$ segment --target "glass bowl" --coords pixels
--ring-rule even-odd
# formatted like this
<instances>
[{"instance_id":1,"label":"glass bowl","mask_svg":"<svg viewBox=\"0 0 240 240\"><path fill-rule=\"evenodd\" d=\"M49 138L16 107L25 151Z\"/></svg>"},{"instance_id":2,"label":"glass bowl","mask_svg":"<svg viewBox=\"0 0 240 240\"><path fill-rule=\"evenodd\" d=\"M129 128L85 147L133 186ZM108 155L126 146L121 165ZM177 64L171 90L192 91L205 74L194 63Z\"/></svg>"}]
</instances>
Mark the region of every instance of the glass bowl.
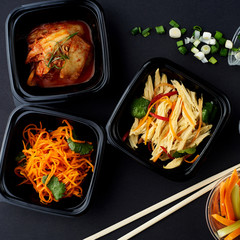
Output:
<instances>
[{"instance_id":1,"label":"glass bowl","mask_svg":"<svg viewBox=\"0 0 240 240\"><path fill-rule=\"evenodd\" d=\"M219 211L213 206L213 202L219 199L220 195L220 186L221 182L226 181L227 178L231 176L233 171L232 171L228 173L223 177L219 180L210 192L208 197L207 200L205 210L205 216L208 228L214 239L219 240L221 240L225 238L220 238L217 233L218 230L226 226L220 223L212 217L211 216L211 215L216 213ZM238 176L240 175L240 171L238 169L237 174L238 172ZM235 240L240 239L240 237L236 237Z\"/></svg>"},{"instance_id":2,"label":"glass bowl","mask_svg":"<svg viewBox=\"0 0 240 240\"><path fill-rule=\"evenodd\" d=\"M239 58L237 57L236 59L235 55L235 51L234 53L231 49L229 52L228 59L228 63L230 66L239 65L240 65L240 56ZM236 31L232 39L233 44L235 48L239 48L240 46L240 41L238 37L240 33L240 26ZM240 52L238 55L239 57Z\"/></svg>"}]
</instances>

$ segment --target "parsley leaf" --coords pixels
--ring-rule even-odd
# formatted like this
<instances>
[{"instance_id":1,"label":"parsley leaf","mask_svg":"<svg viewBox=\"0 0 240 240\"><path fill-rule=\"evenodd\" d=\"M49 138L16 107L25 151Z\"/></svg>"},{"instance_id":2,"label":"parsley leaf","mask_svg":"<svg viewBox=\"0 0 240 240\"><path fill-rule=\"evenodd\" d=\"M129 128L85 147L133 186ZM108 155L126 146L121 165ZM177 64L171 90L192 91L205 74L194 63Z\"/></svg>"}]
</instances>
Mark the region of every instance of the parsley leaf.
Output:
<instances>
[{"instance_id":1,"label":"parsley leaf","mask_svg":"<svg viewBox=\"0 0 240 240\"><path fill-rule=\"evenodd\" d=\"M65 190L65 184L60 182L59 181L57 177L53 176L52 176L50 180L47 185L47 186L51 192L52 192L55 199L58 200L63 197ZM47 176L43 176L42 179L42 181L45 185L46 180L48 176L47 174Z\"/></svg>"}]
</instances>

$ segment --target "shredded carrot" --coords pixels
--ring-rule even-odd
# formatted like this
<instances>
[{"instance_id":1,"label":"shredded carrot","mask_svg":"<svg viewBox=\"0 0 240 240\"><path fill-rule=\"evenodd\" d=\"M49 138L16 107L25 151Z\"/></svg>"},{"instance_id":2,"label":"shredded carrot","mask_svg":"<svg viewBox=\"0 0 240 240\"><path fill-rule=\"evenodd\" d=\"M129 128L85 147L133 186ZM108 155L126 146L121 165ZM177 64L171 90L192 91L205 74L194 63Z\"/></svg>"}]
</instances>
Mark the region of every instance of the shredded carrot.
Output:
<instances>
[{"instance_id":1,"label":"shredded carrot","mask_svg":"<svg viewBox=\"0 0 240 240\"><path fill-rule=\"evenodd\" d=\"M195 126L195 124L191 117L189 115L184 105L184 103L182 103L182 108L184 113L192 125Z\"/></svg>"},{"instance_id":2,"label":"shredded carrot","mask_svg":"<svg viewBox=\"0 0 240 240\"><path fill-rule=\"evenodd\" d=\"M153 162L156 162L160 156L161 156L162 152L158 154L157 154L153 160Z\"/></svg>"},{"instance_id":3,"label":"shredded carrot","mask_svg":"<svg viewBox=\"0 0 240 240\"><path fill-rule=\"evenodd\" d=\"M197 160L200 155L196 155L193 160L189 161L185 159L183 160L188 163L193 163Z\"/></svg>"},{"instance_id":4,"label":"shredded carrot","mask_svg":"<svg viewBox=\"0 0 240 240\"><path fill-rule=\"evenodd\" d=\"M83 155L76 153L70 149L67 140L69 137L73 142L84 143L86 141L80 141L73 138L72 133L73 128L66 119L62 122L67 126L62 126L51 132L48 132L44 127L43 129L40 121L40 128L33 124L29 124L23 131L23 152L25 156L19 163L19 164L15 169L15 174L20 177L25 178L21 184L32 184L34 188L39 195L40 201L45 204L51 203L53 201L59 201L54 198L53 193L49 190L47 186L52 176L57 177L60 182L65 184L65 188L64 197L70 197L74 195L78 197L82 197L83 191L81 185L84 179L90 170L95 170L91 160L91 153ZM44 184L42 181L43 176L48 176ZM87 143L91 144L93 143L87 142Z\"/></svg>"},{"instance_id":5,"label":"shredded carrot","mask_svg":"<svg viewBox=\"0 0 240 240\"><path fill-rule=\"evenodd\" d=\"M148 109L147 113L146 114L139 122L138 126L134 129L131 131L135 131L141 127L146 121L148 117L150 112L154 106L156 104L160 102L166 101L166 98L168 98L167 96L163 96L163 97L154 102Z\"/></svg>"},{"instance_id":6,"label":"shredded carrot","mask_svg":"<svg viewBox=\"0 0 240 240\"><path fill-rule=\"evenodd\" d=\"M228 226L234 223L236 222L232 220L231 220L221 216L222 215L216 214L212 214L212 217L222 224L226 226Z\"/></svg>"}]
</instances>

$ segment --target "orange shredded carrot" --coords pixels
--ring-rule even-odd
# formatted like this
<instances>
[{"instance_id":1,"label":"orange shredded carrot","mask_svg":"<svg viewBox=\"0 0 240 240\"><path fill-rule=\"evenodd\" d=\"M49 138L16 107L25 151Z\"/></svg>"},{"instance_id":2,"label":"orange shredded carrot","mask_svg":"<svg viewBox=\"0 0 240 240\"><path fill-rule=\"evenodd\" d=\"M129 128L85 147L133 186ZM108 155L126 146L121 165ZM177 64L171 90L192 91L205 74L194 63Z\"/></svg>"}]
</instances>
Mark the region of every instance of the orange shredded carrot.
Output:
<instances>
[{"instance_id":1,"label":"orange shredded carrot","mask_svg":"<svg viewBox=\"0 0 240 240\"><path fill-rule=\"evenodd\" d=\"M189 161L185 159L183 160L188 163L193 163L197 160L200 155L196 155L193 160Z\"/></svg>"},{"instance_id":2,"label":"orange shredded carrot","mask_svg":"<svg viewBox=\"0 0 240 240\"><path fill-rule=\"evenodd\" d=\"M153 162L156 162L160 156L161 156L162 152L158 154L157 154L153 160Z\"/></svg>"},{"instance_id":3,"label":"orange shredded carrot","mask_svg":"<svg viewBox=\"0 0 240 240\"><path fill-rule=\"evenodd\" d=\"M195 126L195 123L194 122L188 113L184 105L184 103L182 103L182 108L184 113L192 125Z\"/></svg>"},{"instance_id":4,"label":"orange shredded carrot","mask_svg":"<svg viewBox=\"0 0 240 240\"><path fill-rule=\"evenodd\" d=\"M167 101L166 99L168 98L169 99L167 96L163 96L163 97L159 99L155 102L149 107L147 112L145 116L140 120L138 126L134 129L131 131L135 131L141 127L146 121L148 117L150 112L154 106L156 104L160 102Z\"/></svg>"},{"instance_id":5,"label":"orange shredded carrot","mask_svg":"<svg viewBox=\"0 0 240 240\"><path fill-rule=\"evenodd\" d=\"M226 226L228 226L234 223L236 222L232 220L231 220L221 216L222 215L216 214L212 214L212 217L222 224Z\"/></svg>"},{"instance_id":6,"label":"orange shredded carrot","mask_svg":"<svg viewBox=\"0 0 240 240\"><path fill-rule=\"evenodd\" d=\"M73 138L72 133L73 128L66 119L62 122L67 126L62 126L51 132L48 132L44 127L43 129L40 121L40 127L38 127L34 124L27 125L23 131L23 152L25 156L19 163L19 165L14 170L16 175L20 177L25 178L21 184L32 184L34 188L39 195L40 201L45 204L51 203L53 201L60 201L55 199L52 192L48 189L47 185L51 178L53 176L57 177L60 182L65 184L64 198L73 196L82 197L83 191L81 186L84 179L90 170L94 171L94 167L92 163L91 156L92 150L89 154L81 155L80 153L76 153L70 149L67 140L69 137L73 142L84 143L86 141L80 141ZM44 184L42 181L43 176L48 176ZM93 143L87 142L87 143L91 144Z\"/></svg>"}]
</instances>

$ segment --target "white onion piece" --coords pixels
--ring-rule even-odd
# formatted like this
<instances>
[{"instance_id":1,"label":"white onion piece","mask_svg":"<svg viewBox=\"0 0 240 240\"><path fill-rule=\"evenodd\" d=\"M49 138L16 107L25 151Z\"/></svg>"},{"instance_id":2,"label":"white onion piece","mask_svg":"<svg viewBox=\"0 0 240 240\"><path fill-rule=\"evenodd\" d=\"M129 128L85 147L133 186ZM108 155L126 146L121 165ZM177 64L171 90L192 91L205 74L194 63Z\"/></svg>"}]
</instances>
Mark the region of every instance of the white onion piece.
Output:
<instances>
[{"instance_id":1,"label":"white onion piece","mask_svg":"<svg viewBox=\"0 0 240 240\"><path fill-rule=\"evenodd\" d=\"M201 51L206 55L210 53L211 49L209 45L204 45L201 47Z\"/></svg>"},{"instance_id":2,"label":"white onion piece","mask_svg":"<svg viewBox=\"0 0 240 240\"><path fill-rule=\"evenodd\" d=\"M181 32L179 28L174 27L170 29L169 32L169 36L172 38L180 38L181 36Z\"/></svg>"}]
</instances>

